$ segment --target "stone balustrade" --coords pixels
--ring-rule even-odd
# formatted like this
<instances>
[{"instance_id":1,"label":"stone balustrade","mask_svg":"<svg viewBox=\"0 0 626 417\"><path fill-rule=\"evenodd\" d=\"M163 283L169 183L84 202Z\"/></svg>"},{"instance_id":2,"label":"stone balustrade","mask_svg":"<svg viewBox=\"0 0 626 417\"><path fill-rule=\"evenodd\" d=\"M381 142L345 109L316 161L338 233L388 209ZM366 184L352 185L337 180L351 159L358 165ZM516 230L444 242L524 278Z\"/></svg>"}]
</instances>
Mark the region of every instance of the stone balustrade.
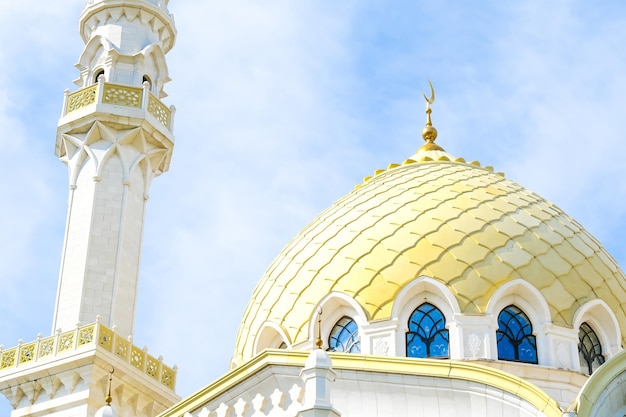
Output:
<instances>
[{"instance_id":1,"label":"stone balustrade","mask_svg":"<svg viewBox=\"0 0 626 417\"><path fill-rule=\"evenodd\" d=\"M99 104L129 108L143 109L171 132L173 128L173 117L175 110L174 106L167 107L153 94L149 90L149 85L146 81L142 87L136 87L105 82L101 77L97 83L72 93L66 89L65 94L62 117L69 115L82 109L90 108ZM109 108L106 110L110 111L113 109Z\"/></svg>"},{"instance_id":2,"label":"stone balustrade","mask_svg":"<svg viewBox=\"0 0 626 417\"><path fill-rule=\"evenodd\" d=\"M25 367L37 363L59 358L64 355L68 355L82 349L97 348L103 349L126 361L135 368L156 380L173 391L175 387L177 367L170 367L164 364L161 357L157 358L149 354L146 348L140 348L133 344L131 338L125 338L117 334L114 329L110 329L96 321L95 323L79 326L74 330L63 332L47 337L40 337L35 341L27 343L20 341L16 347L5 349L0 345L0 372L13 368Z\"/></svg>"},{"instance_id":3,"label":"stone balustrade","mask_svg":"<svg viewBox=\"0 0 626 417\"><path fill-rule=\"evenodd\" d=\"M204 406L192 412L186 412L183 417L203 417L207 416L224 417L235 417L277 415L284 415L295 416L301 410L302 406L303 388L297 384L293 384L289 390L284 390L277 387L269 396L259 392L247 392L245 397L240 397L227 403L223 402L217 404Z\"/></svg>"}]
</instances>

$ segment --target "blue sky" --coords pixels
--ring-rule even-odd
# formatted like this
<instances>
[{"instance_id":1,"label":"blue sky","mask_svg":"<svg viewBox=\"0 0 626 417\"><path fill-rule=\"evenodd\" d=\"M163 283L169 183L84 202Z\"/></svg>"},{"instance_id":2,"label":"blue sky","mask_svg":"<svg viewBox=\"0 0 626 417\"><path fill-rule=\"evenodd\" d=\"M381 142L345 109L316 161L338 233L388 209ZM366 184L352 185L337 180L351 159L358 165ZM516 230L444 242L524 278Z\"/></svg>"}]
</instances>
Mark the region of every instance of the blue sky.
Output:
<instances>
[{"instance_id":1,"label":"blue sky","mask_svg":"<svg viewBox=\"0 0 626 417\"><path fill-rule=\"evenodd\" d=\"M377 169L406 159L422 144L420 133L425 121L423 93L431 79L437 92L432 119L440 134L437 142L451 154L488 165L560 206L599 239L622 266L626 263L626 165L623 158L626 153L626 2L610 1L592 5L583 1L524 2L328 1L205 2L173 0L169 3L179 31L177 43L167 58L172 82L166 86L166 103L178 107L175 122L176 145L170 171L153 182L145 227L135 341L179 368L178 391L184 397L227 371L242 311L265 268L289 240L317 214ZM75 64L83 48L76 22L85 1L72 0L4 2L0 19L0 192L0 288L0 342L7 347L50 333L66 215L67 169L53 155L56 127L65 88L74 89ZM8 415L6 400L0 397L0 415Z\"/></svg>"}]
</instances>

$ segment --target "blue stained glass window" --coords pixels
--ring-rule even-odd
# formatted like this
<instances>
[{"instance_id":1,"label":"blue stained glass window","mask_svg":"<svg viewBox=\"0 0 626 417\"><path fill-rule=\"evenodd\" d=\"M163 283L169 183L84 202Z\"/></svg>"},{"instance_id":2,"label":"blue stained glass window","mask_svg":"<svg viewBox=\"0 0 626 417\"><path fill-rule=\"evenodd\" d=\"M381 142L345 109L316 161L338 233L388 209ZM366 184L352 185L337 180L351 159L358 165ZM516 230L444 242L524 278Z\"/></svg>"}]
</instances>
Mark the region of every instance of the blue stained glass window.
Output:
<instances>
[{"instance_id":1,"label":"blue stained glass window","mask_svg":"<svg viewBox=\"0 0 626 417\"><path fill-rule=\"evenodd\" d=\"M406 352L408 357L427 358L445 358L449 357L449 333L445 326L445 318L440 310L430 303L424 303L414 310L409 319L408 324L409 331L406 334Z\"/></svg>"},{"instance_id":2,"label":"blue stained glass window","mask_svg":"<svg viewBox=\"0 0 626 417\"><path fill-rule=\"evenodd\" d=\"M579 343L578 347L581 369L582 372L590 376L598 367L604 363L605 359L602 353L602 347L597 335L588 323L584 321L579 330Z\"/></svg>"},{"instance_id":3,"label":"blue stained glass window","mask_svg":"<svg viewBox=\"0 0 626 417\"><path fill-rule=\"evenodd\" d=\"M330 351L352 353L361 353L360 339L357 324L351 317L344 316L336 323L331 331L328 342Z\"/></svg>"},{"instance_id":4,"label":"blue stained glass window","mask_svg":"<svg viewBox=\"0 0 626 417\"><path fill-rule=\"evenodd\" d=\"M531 363L538 364L536 341L536 337L532 334L532 325L527 315L520 309L514 305L510 305L502 310L498 317L497 343L498 353L498 359L505 360Z\"/></svg>"}]
</instances>

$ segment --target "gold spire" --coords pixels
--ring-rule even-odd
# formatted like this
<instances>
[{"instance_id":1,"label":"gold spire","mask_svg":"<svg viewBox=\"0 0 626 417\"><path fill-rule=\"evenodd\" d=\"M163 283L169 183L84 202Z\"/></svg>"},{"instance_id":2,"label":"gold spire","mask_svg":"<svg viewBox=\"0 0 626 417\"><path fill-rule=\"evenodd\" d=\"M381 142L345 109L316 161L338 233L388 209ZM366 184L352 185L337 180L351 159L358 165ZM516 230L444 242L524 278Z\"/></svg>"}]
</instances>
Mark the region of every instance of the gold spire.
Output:
<instances>
[{"instance_id":1,"label":"gold spire","mask_svg":"<svg viewBox=\"0 0 626 417\"><path fill-rule=\"evenodd\" d=\"M114 372L114 368L112 366L109 374L108 387L107 394L105 398L105 402L109 407L112 401L111 391L112 383L112 376Z\"/></svg>"},{"instance_id":2,"label":"gold spire","mask_svg":"<svg viewBox=\"0 0 626 417\"><path fill-rule=\"evenodd\" d=\"M424 98L427 104L426 107L427 120L425 128L422 131L422 136L426 143L419 150L435 150L444 151L444 149L434 143L434 142L437 137L437 130L433 127L432 123L431 116L432 111L430 107L435 99L435 94L433 86L430 80L428 80L430 86L431 92L431 97L429 98L423 93Z\"/></svg>"},{"instance_id":3,"label":"gold spire","mask_svg":"<svg viewBox=\"0 0 626 417\"><path fill-rule=\"evenodd\" d=\"M316 345L318 349L322 349L323 343L321 336L321 322L322 308L320 305L318 308L318 336L316 340Z\"/></svg>"}]
</instances>

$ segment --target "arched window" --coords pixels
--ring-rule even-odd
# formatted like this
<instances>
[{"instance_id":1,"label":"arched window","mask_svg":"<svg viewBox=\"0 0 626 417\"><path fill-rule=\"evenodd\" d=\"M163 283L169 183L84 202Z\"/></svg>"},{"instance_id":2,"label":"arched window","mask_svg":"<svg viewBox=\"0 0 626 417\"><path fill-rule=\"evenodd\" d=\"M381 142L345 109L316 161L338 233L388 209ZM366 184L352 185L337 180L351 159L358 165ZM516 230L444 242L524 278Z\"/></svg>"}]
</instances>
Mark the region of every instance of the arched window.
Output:
<instances>
[{"instance_id":1,"label":"arched window","mask_svg":"<svg viewBox=\"0 0 626 417\"><path fill-rule=\"evenodd\" d=\"M98 78L102 75L106 74L105 73L104 69L100 69L95 73L94 78L94 83L98 82Z\"/></svg>"},{"instance_id":2,"label":"arched window","mask_svg":"<svg viewBox=\"0 0 626 417\"><path fill-rule=\"evenodd\" d=\"M497 343L498 355L498 359L531 363L538 363L536 342L536 338L532 333L532 325L527 315L520 309L514 305L510 305L501 311L498 317Z\"/></svg>"},{"instance_id":3,"label":"arched window","mask_svg":"<svg viewBox=\"0 0 626 417\"><path fill-rule=\"evenodd\" d=\"M581 371L590 376L598 367L604 363L605 359L602 353L602 346L596 333L587 322L583 322L580 327L578 336L579 338L579 343L578 348L580 361Z\"/></svg>"},{"instance_id":4,"label":"arched window","mask_svg":"<svg viewBox=\"0 0 626 417\"><path fill-rule=\"evenodd\" d=\"M329 347L328 351L352 353L360 353L361 351L360 339L357 324L351 317L344 316L335 324L330 333L328 343Z\"/></svg>"},{"instance_id":5,"label":"arched window","mask_svg":"<svg viewBox=\"0 0 626 417\"><path fill-rule=\"evenodd\" d=\"M409 319L408 324L409 331L406 334L406 352L408 357L427 358L445 358L449 357L449 333L445 326L445 318L440 310L430 303L424 303L414 310Z\"/></svg>"}]
</instances>

